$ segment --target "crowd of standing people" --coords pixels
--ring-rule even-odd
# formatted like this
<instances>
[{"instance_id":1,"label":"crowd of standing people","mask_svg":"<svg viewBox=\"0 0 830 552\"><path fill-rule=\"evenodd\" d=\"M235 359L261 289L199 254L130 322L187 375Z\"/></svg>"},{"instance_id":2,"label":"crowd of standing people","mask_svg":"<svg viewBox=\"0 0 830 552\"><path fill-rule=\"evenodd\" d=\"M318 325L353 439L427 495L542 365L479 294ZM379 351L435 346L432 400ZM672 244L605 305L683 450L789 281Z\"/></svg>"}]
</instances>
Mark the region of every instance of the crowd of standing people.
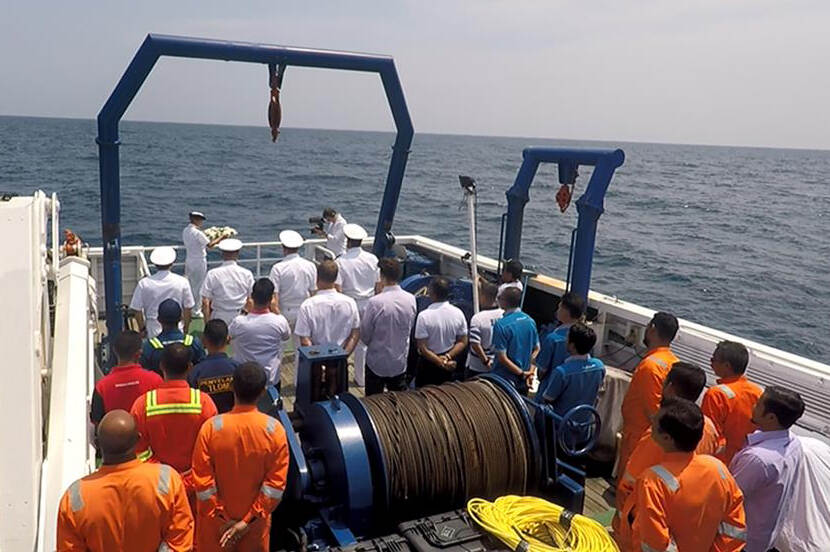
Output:
<instances>
[{"instance_id":1,"label":"crowd of standing people","mask_svg":"<svg viewBox=\"0 0 830 552\"><path fill-rule=\"evenodd\" d=\"M257 410L256 403L269 387L281 391L281 364L287 343L293 339L294 347L336 344L353 357L355 381L368 395L472 378L491 371L561 418L578 406L595 404L607 372L602 362L591 354L598 338L586 319L586 299L571 293L563 294L556 309L557 328L541 335L533 318L521 310L524 301L523 266L516 260L505 263L500 285L479 281L479 310L470 320L450 301L451 281L437 275L428 284L429 305L419 311L415 296L401 288L402 264L394 258L379 259L362 247L368 232L328 207L318 230L335 259L315 263L299 255L305 239L293 229L279 232L284 257L260 280L238 263L242 242L233 238L209 240L201 230L206 215L194 211L182 235L187 253L184 278L171 271L177 252L168 246L155 249L149 257L157 271L139 282L130 304L141 331L124 330L111 344L118 364L96 384L90 411L103 464L100 470L70 486L60 506L59 550L70 550L81 541L94 550L124 549L124 539L142 539L142 549L219 550L232 545L238 550L267 550L270 518L285 489L289 452L282 424ZM614 537L622 551L773 551L801 470L801 442L790 430L806 409L798 393L774 385L763 389L748 379L749 352L740 342L719 342L710 361L718 383L706 390L706 375L698 365L678 360L671 347L680 326L674 314L657 312L644 329L646 352L634 372L621 408L622 427L618 459ZM207 271L206 249L216 246L221 251L222 265ZM193 317L205 317L201 339L188 333ZM338 383L328 378L325 386L332 395Z\"/></svg>"}]
</instances>

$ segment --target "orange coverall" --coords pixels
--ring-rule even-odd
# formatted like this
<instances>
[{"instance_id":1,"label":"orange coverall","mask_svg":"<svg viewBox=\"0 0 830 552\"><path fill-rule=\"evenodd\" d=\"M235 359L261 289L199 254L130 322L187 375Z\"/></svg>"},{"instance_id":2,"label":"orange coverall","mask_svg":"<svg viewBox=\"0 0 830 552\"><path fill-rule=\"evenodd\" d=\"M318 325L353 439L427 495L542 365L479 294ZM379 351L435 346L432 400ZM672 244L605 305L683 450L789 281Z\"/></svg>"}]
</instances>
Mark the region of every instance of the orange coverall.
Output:
<instances>
[{"instance_id":1,"label":"orange coverall","mask_svg":"<svg viewBox=\"0 0 830 552\"><path fill-rule=\"evenodd\" d=\"M122 464L104 465L97 471L73 483L62 497L59 507L57 529L57 552L82 551L104 552L138 550L162 550L165 544L171 552L190 552L193 545L193 520L180 476L169 465L145 464L136 459Z\"/></svg>"},{"instance_id":2,"label":"orange coverall","mask_svg":"<svg viewBox=\"0 0 830 552\"><path fill-rule=\"evenodd\" d=\"M738 552L745 546L746 530L743 496L735 481L721 461L711 456L682 452L666 453L662 462L644 471L636 482L634 500L627 501L631 507L623 512L622 519L629 523L633 517L633 549L661 552L671 550L679 552Z\"/></svg>"},{"instance_id":3,"label":"orange coverall","mask_svg":"<svg viewBox=\"0 0 830 552\"><path fill-rule=\"evenodd\" d=\"M658 410L662 394L663 383L671 367L678 359L668 347L660 347L650 351L641 361L635 369L622 405L622 440L619 453L619 471L624 469L631 454L644 433L651 425L651 419Z\"/></svg>"},{"instance_id":4,"label":"orange coverall","mask_svg":"<svg viewBox=\"0 0 830 552\"><path fill-rule=\"evenodd\" d=\"M648 428L629 458L628 463L618 480L616 495L616 506L617 512L612 521L614 532L614 538L620 548L624 552L631 549L631 541L630 526L622 521L621 514L624 510L629 500L634 500L633 494L636 480L643 472L652 466L659 464L664 460L665 452L652 438L652 429ZM723 440L718 433L713 421L704 415L704 430L703 435L696 449L697 454L714 455L723 445ZM629 511L631 505L627 505Z\"/></svg>"},{"instance_id":5,"label":"orange coverall","mask_svg":"<svg viewBox=\"0 0 830 552\"><path fill-rule=\"evenodd\" d=\"M270 515L280 502L285 487L289 461L289 450L284 428L277 420L260 412L252 405L237 405L230 412L216 416L204 424L198 436L193 454L193 476L196 484L198 520L197 545L200 552L220 551L219 540L230 521L246 520L250 529L235 547L237 552L269 550Z\"/></svg>"},{"instance_id":6,"label":"orange coverall","mask_svg":"<svg viewBox=\"0 0 830 552\"><path fill-rule=\"evenodd\" d=\"M719 432L726 439L725 448L716 456L728 466L736 453L744 446L747 435L756 429L751 420L753 407L762 394L762 389L757 385L749 381L745 375L735 377L718 379L718 384L707 390L704 396L701 407L702 412L713 420Z\"/></svg>"},{"instance_id":7,"label":"orange coverall","mask_svg":"<svg viewBox=\"0 0 830 552\"><path fill-rule=\"evenodd\" d=\"M137 398L130 411L136 422L141 436L137 447L139 459L171 465L182 475L192 512L196 516L195 491L190 470L195 442L203 423L217 414L217 408L209 395L196 389L191 389L185 380L171 380L163 383L156 389Z\"/></svg>"}]
</instances>

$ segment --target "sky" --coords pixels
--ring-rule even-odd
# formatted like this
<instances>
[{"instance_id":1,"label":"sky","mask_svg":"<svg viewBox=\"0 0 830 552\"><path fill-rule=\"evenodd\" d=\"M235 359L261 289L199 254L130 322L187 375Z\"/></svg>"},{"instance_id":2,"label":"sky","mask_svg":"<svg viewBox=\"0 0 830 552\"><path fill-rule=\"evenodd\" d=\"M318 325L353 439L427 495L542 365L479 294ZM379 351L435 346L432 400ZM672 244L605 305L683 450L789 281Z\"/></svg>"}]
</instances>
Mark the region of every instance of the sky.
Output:
<instances>
[{"instance_id":1,"label":"sky","mask_svg":"<svg viewBox=\"0 0 830 552\"><path fill-rule=\"evenodd\" d=\"M388 54L394 57L417 132L534 137L830 149L830 3L826 0L672 0L510 0L188 1L180 0L35 2L0 0L0 115L94 118L148 32ZM259 65L167 58L159 62L124 117L133 120L266 125L267 71ZM368 130L394 130L378 75L288 68L282 92L284 126Z\"/></svg>"}]
</instances>

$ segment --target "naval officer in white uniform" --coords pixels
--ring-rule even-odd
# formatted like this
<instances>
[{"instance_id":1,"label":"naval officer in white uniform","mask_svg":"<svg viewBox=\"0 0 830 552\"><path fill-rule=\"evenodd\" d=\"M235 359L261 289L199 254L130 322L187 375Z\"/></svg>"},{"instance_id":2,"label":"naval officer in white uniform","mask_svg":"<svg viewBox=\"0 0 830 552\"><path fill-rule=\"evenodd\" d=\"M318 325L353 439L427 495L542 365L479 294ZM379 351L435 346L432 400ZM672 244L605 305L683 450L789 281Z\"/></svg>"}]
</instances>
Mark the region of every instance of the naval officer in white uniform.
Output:
<instances>
[{"instance_id":1,"label":"naval officer in white uniform","mask_svg":"<svg viewBox=\"0 0 830 552\"><path fill-rule=\"evenodd\" d=\"M158 247L151 252L150 261L158 269L155 273L140 280L135 289L129 307L135 313L140 327L145 328L147 338L154 338L161 332L162 328L157 318L159 305L166 299L174 299L182 308L182 323L180 327L184 333L188 331L194 304L193 294L187 279L170 271L171 266L175 262L177 255L176 251L171 247Z\"/></svg>"},{"instance_id":2,"label":"naval officer in white uniform","mask_svg":"<svg viewBox=\"0 0 830 552\"><path fill-rule=\"evenodd\" d=\"M252 272L244 267L239 266L237 262L242 245L240 240L232 238L223 240L217 245L222 254L224 261L221 266L212 269L207 272L201 291L203 299L203 313L206 319L222 319L228 326L241 311L250 296L255 280Z\"/></svg>"},{"instance_id":3,"label":"naval officer in white uniform","mask_svg":"<svg viewBox=\"0 0 830 552\"><path fill-rule=\"evenodd\" d=\"M340 291L345 295L355 300L361 319L369 299L375 295L375 291L380 275L377 257L361 247L363 241L367 236L366 230L357 224L346 224L344 228L344 234L347 240L347 250L335 260L338 266L338 277L336 283ZM367 346L360 341L355 349L354 362L355 382L362 387L365 383L365 366Z\"/></svg>"},{"instance_id":4,"label":"naval officer in white uniform","mask_svg":"<svg viewBox=\"0 0 830 552\"><path fill-rule=\"evenodd\" d=\"M346 250L346 238L344 234L344 229L347 223L345 219L341 214L336 212L333 208L329 207L324 209L322 218L324 222L323 229L314 229L313 233L326 237L327 240L326 247L333 252L335 257L340 255Z\"/></svg>"},{"instance_id":5,"label":"naval officer in white uniform","mask_svg":"<svg viewBox=\"0 0 830 552\"><path fill-rule=\"evenodd\" d=\"M202 316L201 308L202 304L201 287L207 271L206 250L215 246L223 237L216 238L212 242L201 229L206 217L202 212L192 210L189 214L190 223L182 231L182 240L186 250L185 269L185 276L188 280L194 296L195 305L192 315L198 318Z\"/></svg>"},{"instance_id":6,"label":"naval officer in white uniform","mask_svg":"<svg viewBox=\"0 0 830 552\"><path fill-rule=\"evenodd\" d=\"M282 242L284 258L272 266L269 277L274 285L279 311L288 321L293 332L300 305L313 294L316 288L317 274L317 268L313 262L301 257L298 252L300 247L304 244L304 240L298 232L291 230L285 230L279 233L279 241Z\"/></svg>"}]
</instances>

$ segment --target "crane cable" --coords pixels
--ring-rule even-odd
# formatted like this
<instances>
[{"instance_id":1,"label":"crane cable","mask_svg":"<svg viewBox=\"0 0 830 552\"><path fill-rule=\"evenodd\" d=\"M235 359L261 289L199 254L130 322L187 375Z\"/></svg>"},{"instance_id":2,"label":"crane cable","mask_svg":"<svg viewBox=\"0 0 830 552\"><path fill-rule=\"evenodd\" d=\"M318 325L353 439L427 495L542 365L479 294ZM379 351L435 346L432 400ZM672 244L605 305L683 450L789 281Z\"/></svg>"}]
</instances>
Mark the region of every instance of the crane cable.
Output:
<instances>
[{"instance_id":1,"label":"crane cable","mask_svg":"<svg viewBox=\"0 0 830 552\"><path fill-rule=\"evenodd\" d=\"M520 552L619 552L619 548L602 525L596 521L584 516L567 511L562 507L539 498L505 495L491 502L478 498L471 499L467 505L467 510L471 518L479 525L513 550Z\"/></svg>"}]
</instances>

